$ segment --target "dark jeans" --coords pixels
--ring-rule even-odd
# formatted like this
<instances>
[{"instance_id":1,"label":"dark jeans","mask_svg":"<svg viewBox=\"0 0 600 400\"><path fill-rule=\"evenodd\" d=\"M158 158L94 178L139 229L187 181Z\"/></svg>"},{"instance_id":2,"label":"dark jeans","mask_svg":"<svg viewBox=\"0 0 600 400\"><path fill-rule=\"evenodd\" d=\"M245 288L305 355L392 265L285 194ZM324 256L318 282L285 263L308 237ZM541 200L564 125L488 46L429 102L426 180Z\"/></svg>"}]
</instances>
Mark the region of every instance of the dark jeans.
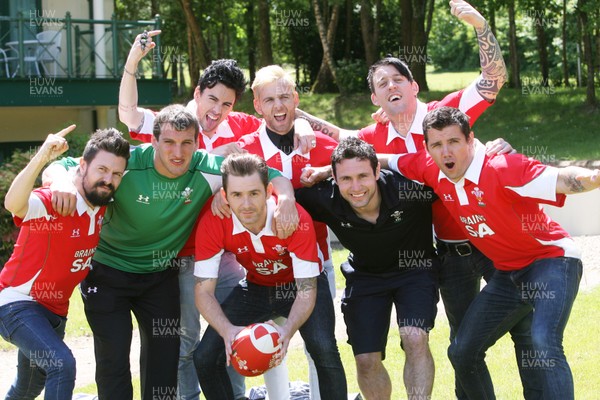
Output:
<instances>
[{"instance_id":1,"label":"dark jeans","mask_svg":"<svg viewBox=\"0 0 600 400\"><path fill-rule=\"evenodd\" d=\"M450 327L450 342L452 342L469 307L480 291L481 279L489 282L496 270L493 266L493 262L472 245L470 245L471 250L469 255L463 255L453 254L445 250L443 246L438 246L438 252L440 261L439 278L440 292ZM531 319L523 319L510 330L512 340L515 344L515 353L523 388L524 398L528 400L541 399L543 389L540 375L537 369L523 367L522 356L532 350L530 327ZM464 400L468 398L457 377L455 377L455 395L458 400Z\"/></svg>"},{"instance_id":2,"label":"dark jeans","mask_svg":"<svg viewBox=\"0 0 600 400\"><path fill-rule=\"evenodd\" d=\"M93 261L93 268L81 285L86 315L94 336L94 346L96 361L96 381L100 400L130 400L133 396L129 358L132 335L132 311L137 320L141 339L140 373L142 400L175 400L177 396L177 377L181 329L180 328L180 313L178 271L175 267L159 272L140 274L124 272Z\"/></svg>"},{"instance_id":3,"label":"dark jeans","mask_svg":"<svg viewBox=\"0 0 600 400\"><path fill-rule=\"evenodd\" d=\"M316 366L321 398L329 400L347 400L347 384L335 337L335 314L326 276L322 273L317 280L317 298L315 307L311 315L299 330L307 349ZM278 316L287 317L293 304L296 291L292 284L287 284L282 287L267 287L248 283L247 286L241 285L237 286L223 304L223 311L232 324L239 326L246 326L252 323L265 321ZM208 400L233 400L232 388L225 369L225 356L223 339L210 325L209 326L193 356L203 393Z\"/></svg>"},{"instance_id":4,"label":"dark jeans","mask_svg":"<svg viewBox=\"0 0 600 400\"><path fill-rule=\"evenodd\" d=\"M569 400L574 398L573 378L562 347L563 334L575 298L577 294L583 266L578 258L557 258L541 259L520 270L512 271L496 271L489 283L475 299L468 310L454 340L449 347L448 354L459 380L469 399L495 399L493 385L484 359L487 349L518 323L527 320L531 326L532 349L520 354L519 366L521 370L533 370L538 372L542 380L543 390L543 399Z\"/></svg>"},{"instance_id":5,"label":"dark jeans","mask_svg":"<svg viewBox=\"0 0 600 400\"><path fill-rule=\"evenodd\" d=\"M66 318L53 313L35 301L17 301L0 307L0 335L9 342L17 346L19 350L18 355L17 376L7 394L6 399L35 399L45 387L45 400L71 400L75 382L76 370L75 360L70 350L63 341L66 322Z\"/></svg>"}]
</instances>

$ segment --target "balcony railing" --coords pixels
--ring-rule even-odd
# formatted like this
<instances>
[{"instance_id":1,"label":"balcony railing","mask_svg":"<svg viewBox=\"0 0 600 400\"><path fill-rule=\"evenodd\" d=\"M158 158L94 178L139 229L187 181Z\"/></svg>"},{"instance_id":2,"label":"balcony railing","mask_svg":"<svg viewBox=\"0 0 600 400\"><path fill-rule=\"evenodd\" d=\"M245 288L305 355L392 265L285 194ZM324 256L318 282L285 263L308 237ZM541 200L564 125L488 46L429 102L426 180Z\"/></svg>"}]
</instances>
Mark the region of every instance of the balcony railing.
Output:
<instances>
[{"instance_id":1,"label":"balcony railing","mask_svg":"<svg viewBox=\"0 0 600 400\"><path fill-rule=\"evenodd\" d=\"M126 59L135 37L144 30L160 29L162 19L157 15L154 20L142 21L129 21L117 20L114 16L109 20L75 19L67 12L64 18L29 18L21 13L16 17L0 16L0 50L0 79L39 76L51 76L59 78L117 78L121 76ZM138 71L142 77L164 77L160 57L146 57L141 62ZM153 38L157 45L155 52L160 50L160 35Z\"/></svg>"}]
</instances>

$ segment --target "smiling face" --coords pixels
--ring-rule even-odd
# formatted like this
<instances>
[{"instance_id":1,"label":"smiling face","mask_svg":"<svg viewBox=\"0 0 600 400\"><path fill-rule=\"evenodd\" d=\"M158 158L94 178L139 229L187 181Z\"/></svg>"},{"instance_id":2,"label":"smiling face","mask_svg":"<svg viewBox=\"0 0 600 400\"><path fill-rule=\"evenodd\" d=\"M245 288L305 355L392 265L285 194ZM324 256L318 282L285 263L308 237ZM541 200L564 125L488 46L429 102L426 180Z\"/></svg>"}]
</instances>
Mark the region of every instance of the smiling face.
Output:
<instances>
[{"instance_id":1,"label":"smiling face","mask_svg":"<svg viewBox=\"0 0 600 400\"><path fill-rule=\"evenodd\" d=\"M356 158L342 159L342 161L336 164L335 175L335 180L339 188L341 196L345 199L358 214L372 211L379 207L380 197L377 181L379 179L380 169L379 164L374 172L374 170L369 160Z\"/></svg>"},{"instance_id":2,"label":"smiling face","mask_svg":"<svg viewBox=\"0 0 600 400\"><path fill-rule=\"evenodd\" d=\"M260 232L265 227L267 215L267 206L266 201L270 196L272 192L272 187L270 183L266 188L257 171L250 175L242 176L229 175L228 179L226 193L222 188L221 192L225 197L230 206L232 211L240 221L246 229L256 234Z\"/></svg>"},{"instance_id":3,"label":"smiling face","mask_svg":"<svg viewBox=\"0 0 600 400\"><path fill-rule=\"evenodd\" d=\"M410 114L412 116L416 111L417 99L416 99L419 89L418 85L415 81L411 82L392 65L382 65L376 69L373 75L373 91L371 98L373 104L381 107L390 118L403 114Z\"/></svg>"},{"instance_id":4,"label":"smiling face","mask_svg":"<svg viewBox=\"0 0 600 400\"><path fill-rule=\"evenodd\" d=\"M201 93L198 85L195 90L194 95L197 107L196 114L202 130L203 134L209 137L213 136L218 126L227 116L232 111L236 98L235 90L228 87L221 83L217 83L213 88L206 87Z\"/></svg>"},{"instance_id":5,"label":"smiling face","mask_svg":"<svg viewBox=\"0 0 600 400\"><path fill-rule=\"evenodd\" d=\"M271 82L265 83L254 89L254 105L255 109L264 119L268 128L273 131L283 136L290 131L294 123L295 115L295 110L299 103L299 97L293 86L283 79L281 79Z\"/></svg>"},{"instance_id":6,"label":"smiling face","mask_svg":"<svg viewBox=\"0 0 600 400\"><path fill-rule=\"evenodd\" d=\"M450 125L438 130L433 128L427 129L428 139L426 144L427 150L440 170L453 182L457 182L463 178L474 157L474 139L473 132L470 132L468 141L458 125Z\"/></svg>"},{"instance_id":7,"label":"smiling face","mask_svg":"<svg viewBox=\"0 0 600 400\"><path fill-rule=\"evenodd\" d=\"M81 182L85 198L92 206L102 206L107 204L113 196L123 177L127 162L125 158L116 155L106 151L100 150L89 163L81 159L80 163L81 175Z\"/></svg>"},{"instance_id":8,"label":"smiling face","mask_svg":"<svg viewBox=\"0 0 600 400\"><path fill-rule=\"evenodd\" d=\"M178 132L170 123L164 123L158 140L154 135L151 141L155 151L154 160L154 166L158 173L168 178L175 178L184 175L188 170L194 153L197 148L197 143L195 139L195 131L194 126Z\"/></svg>"}]
</instances>

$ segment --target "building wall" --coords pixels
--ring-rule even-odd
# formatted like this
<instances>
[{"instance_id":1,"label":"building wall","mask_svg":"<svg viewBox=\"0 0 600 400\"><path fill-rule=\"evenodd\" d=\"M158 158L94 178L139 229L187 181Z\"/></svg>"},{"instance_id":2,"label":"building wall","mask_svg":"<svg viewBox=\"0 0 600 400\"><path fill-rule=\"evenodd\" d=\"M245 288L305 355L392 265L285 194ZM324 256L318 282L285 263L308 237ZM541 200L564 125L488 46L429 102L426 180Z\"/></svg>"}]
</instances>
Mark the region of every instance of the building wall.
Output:
<instances>
[{"instance_id":1,"label":"building wall","mask_svg":"<svg viewBox=\"0 0 600 400\"><path fill-rule=\"evenodd\" d=\"M78 124L77 132L91 132L93 128L92 112L93 108L89 107L85 108L61 107L0 107L0 142L27 141L43 141L48 133L52 133L62 129L72 123Z\"/></svg>"}]
</instances>

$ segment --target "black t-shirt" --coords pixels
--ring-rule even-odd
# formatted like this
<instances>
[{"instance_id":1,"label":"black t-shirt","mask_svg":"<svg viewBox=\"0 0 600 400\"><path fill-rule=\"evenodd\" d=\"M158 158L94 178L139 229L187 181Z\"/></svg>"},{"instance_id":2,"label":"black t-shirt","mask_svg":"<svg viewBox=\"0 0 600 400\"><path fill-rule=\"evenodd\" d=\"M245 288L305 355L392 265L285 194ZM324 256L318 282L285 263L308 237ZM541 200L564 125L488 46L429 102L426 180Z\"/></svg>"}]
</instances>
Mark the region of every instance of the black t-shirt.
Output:
<instances>
[{"instance_id":1,"label":"black t-shirt","mask_svg":"<svg viewBox=\"0 0 600 400\"><path fill-rule=\"evenodd\" d=\"M314 220L324 222L336 235L342 245L350 251L348 261L353 270L371 273L399 272L405 269L430 268L434 265L435 255L433 247L432 219L431 204L437 197L430 188L409 180L397 173L386 170L381 170L378 186L382 197L379 216L375 225L357 216L347 201L342 198L338 187L332 178L310 188L301 188L296 191L296 199L310 214Z\"/></svg>"}]
</instances>

